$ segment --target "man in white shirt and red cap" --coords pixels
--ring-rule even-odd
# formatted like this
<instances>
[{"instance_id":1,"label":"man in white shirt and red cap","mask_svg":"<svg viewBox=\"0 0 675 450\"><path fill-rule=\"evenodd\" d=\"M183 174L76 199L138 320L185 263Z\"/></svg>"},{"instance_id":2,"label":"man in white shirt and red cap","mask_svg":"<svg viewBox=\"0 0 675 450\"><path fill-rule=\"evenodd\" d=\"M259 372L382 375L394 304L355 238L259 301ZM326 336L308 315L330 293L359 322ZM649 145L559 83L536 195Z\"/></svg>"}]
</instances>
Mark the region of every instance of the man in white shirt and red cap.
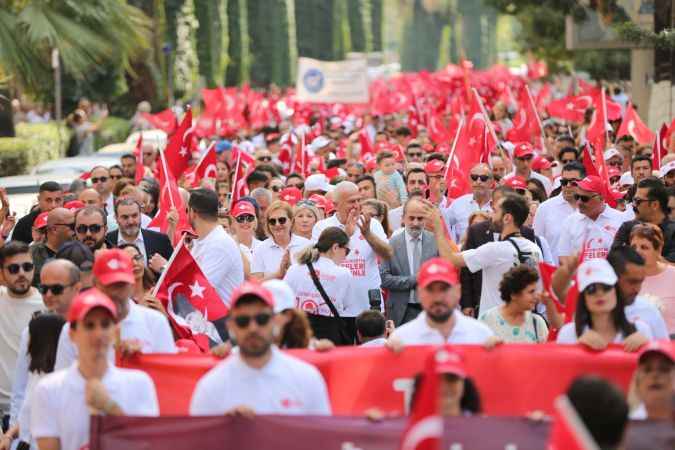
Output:
<instances>
[{"instance_id":1,"label":"man in white shirt and red cap","mask_svg":"<svg viewBox=\"0 0 675 450\"><path fill-rule=\"evenodd\" d=\"M526 180L533 178L542 182L548 196L553 188L550 180L546 177L532 170L532 165L535 154L534 148L527 142L516 143L513 154L514 171L507 175L503 180L507 180L515 176L519 176Z\"/></svg>"},{"instance_id":2,"label":"man in white shirt and red cap","mask_svg":"<svg viewBox=\"0 0 675 450\"><path fill-rule=\"evenodd\" d=\"M116 337L118 322L117 308L110 298L93 287L74 298L68 313L68 333L78 350L77 360L67 368L48 375L37 384L31 395L31 434L41 450L64 450L88 448L90 415L108 415L159 416L159 408L154 384L149 376L142 371L116 368L109 362L108 355Z\"/></svg>"},{"instance_id":3,"label":"man in white shirt and red cap","mask_svg":"<svg viewBox=\"0 0 675 450\"><path fill-rule=\"evenodd\" d=\"M574 197L577 203L578 211L568 216L561 225L562 232L558 244L558 255L561 260L566 257L573 257L585 247L584 259L604 258L610 249L616 233L625 219L624 214L607 205L604 198L605 192L605 187L601 177L591 175L586 177L577 183L576 190Z\"/></svg>"},{"instance_id":4,"label":"man in white shirt and red cap","mask_svg":"<svg viewBox=\"0 0 675 450\"><path fill-rule=\"evenodd\" d=\"M275 303L272 293L260 284L252 282L245 282L233 292L228 324L229 335L235 338L238 346L230 357L218 364L200 379L195 388L190 405L190 414L194 416L232 414L251 416L255 414L314 415L331 415L331 408L326 385L324 379L315 367L280 351L274 344L274 330L273 319Z\"/></svg>"}]
</instances>

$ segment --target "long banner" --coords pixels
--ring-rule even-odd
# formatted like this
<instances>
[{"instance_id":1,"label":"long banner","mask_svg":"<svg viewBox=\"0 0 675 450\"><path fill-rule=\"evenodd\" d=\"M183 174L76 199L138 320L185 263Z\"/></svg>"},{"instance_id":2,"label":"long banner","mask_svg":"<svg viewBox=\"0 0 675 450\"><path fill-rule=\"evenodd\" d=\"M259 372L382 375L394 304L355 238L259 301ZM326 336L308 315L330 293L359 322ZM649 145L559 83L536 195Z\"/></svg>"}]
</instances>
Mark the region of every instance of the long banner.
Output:
<instances>
[{"instance_id":1,"label":"long banner","mask_svg":"<svg viewBox=\"0 0 675 450\"><path fill-rule=\"evenodd\" d=\"M404 418L373 422L363 418L300 416L258 416L254 420L229 417L175 417L145 418L92 416L90 450L187 450L202 449L315 450L319 448L330 450L390 450L398 448L401 434L406 423ZM541 450L545 448L549 432L548 423L519 418L460 417L445 419L442 449L493 450ZM650 450L671 448L675 433L670 423L634 422L629 425L625 450Z\"/></svg>"},{"instance_id":2,"label":"long banner","mask_svg":"<svg viewBox=\"0 0 675 450\"><path fill-rule=\"evenodd\" d=\"M489 351L479 346L448 346L463 357L469 376L475 381L481 396L484 413L490 415L523 415L536 410L550 413L554 399L565 391L574 378L583 374L596 374L613 382L626 391L636 366L636 355L624 352L619 346L613 346L602 352L594 352L580 346L549 344L538 345L513 344L499 346ZM360 415L369 408L377 408L390 414L404 414L411 390L413 377L422 370L424 358L433 347L408 347L398 355L384 348L343 347L324 353L304 350L291 353L316 366L325 378L329 391L333 412L338 415ZM121 362L123 366L143 370L153 378L156 386L162 415L187 415L193 389L199 378L219 361L208 356L168 355L141 355Z\"/></svg>"}]
</instances>

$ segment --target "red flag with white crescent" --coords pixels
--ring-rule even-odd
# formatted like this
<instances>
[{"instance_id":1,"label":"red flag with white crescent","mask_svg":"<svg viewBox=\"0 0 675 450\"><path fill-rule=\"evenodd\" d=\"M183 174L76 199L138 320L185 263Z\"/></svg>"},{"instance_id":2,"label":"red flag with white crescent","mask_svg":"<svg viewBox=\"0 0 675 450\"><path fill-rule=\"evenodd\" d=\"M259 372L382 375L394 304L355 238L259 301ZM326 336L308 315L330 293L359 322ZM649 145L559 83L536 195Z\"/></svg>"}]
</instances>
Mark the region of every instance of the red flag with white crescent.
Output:
<instances>
[{"instance_id":1,"label":"red flag with white crescent","mask_svg":"<svg viewBox=\"0 0 675 450\"><path fill-rule=\"evenodd\" d=\"M203 179L209 178L213 179L217 179L217 156L215 150L215 142L212 142L211 144L200 160L197 164L193 172L193 176L192 187L196 188L200 186Z\"/></svg>"},{"instance_id":2,"label":"red flag with white crescent","mask_svg":"<svg viewBox=\"0 0 675 450\"><path fill-rule=\"evenodd\" d=\"M167 166L171 174L178 180L183 173L189 166L193 142L192 121L192 110L187 106L187 110L179 126L171 137L164 151Z\"/></svg>"},{"instance_id":3,"label":"red flag with white crescent","mask_svg":"<svg viewBox=\"0 0 675 450\"><path fill-rule=\"evenodd\" d=\"M177 123L176 117L174 113L171 109L167 109L156 114L145 113L141 113L142 118L155 128L159 129L165 132L170 135L175 131Z\"/></svg>"},{"instance_id":4,"label":"red flag with white crescent","mask_svg":"<svg viewBox=\"0 0 675 450\"><path fill-rule=\"evenodd\" d=\"M637 113L634 109L631 103L629 103L620 127L617 133L617 138L627 135L631 136L635 141L643 145L653 144L656 136L642 121Z\"/></svg>"},{"instance_id":5,"label":"red flag with white crescent","mask_svg":"<svg viewBox=\"0 0 675 450\"><path fill-rule=\"evenodd\" d=\"M134 150L134 154L136 162L135 171L135 182L137 186L144 176L145 171L144 169L142 153L142 132L141 132L138 139Z\"/></svg>"},{"instance_id":6,"label":"red flag with white crescent","mask_svg":"<svg viewBox=\"0 0 675 450\"><path fill-rule=\"evenodd\" d=\"M148 228L157 230L163 233L167 233L169 226L168 215L172 208L176 209L179 217L174 236L169 236L175 246L179 242L183 231L191 230L191 226L187 217L186 206L180 193L176 179L170 172L162 151L160 151L160 165L158 163L159 173L160 194L157 213L150 223L148 224Z\"/></svg>"}]
</instances>

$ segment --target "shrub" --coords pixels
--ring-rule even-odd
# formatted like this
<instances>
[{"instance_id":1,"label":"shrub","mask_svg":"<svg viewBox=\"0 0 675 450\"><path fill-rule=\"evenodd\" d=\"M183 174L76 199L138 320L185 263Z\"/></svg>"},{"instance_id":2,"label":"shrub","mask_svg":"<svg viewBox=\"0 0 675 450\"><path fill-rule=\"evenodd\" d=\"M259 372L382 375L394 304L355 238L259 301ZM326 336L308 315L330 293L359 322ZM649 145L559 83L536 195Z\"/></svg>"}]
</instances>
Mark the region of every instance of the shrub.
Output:
<instances>
[{"instance_id":1,"label":"shrub","mask_svg":"<svg viewBox=\"0 0 675 450\"><path fill-rule=\"evenodd\" d=\"M0 138L0 176L9 176L23 174L36 165L46 161L62 157L68 144L71 134L65 126L61 125L60 132L55 121L45 124L33 124L21 123L16 126L16 138Z\"/></svg>"},{"instance_id":2,"label":"shrub","mask_svg":"<svg viewBox=\"0 0 675 450\"><path fill-rule=\"evenodd\" d=\"M95 151L107 145L117 143L124 142L131 132L131 121L118 117L108 116L103 122L98 132L95 136Z\"/></svg>"}]
</instances>

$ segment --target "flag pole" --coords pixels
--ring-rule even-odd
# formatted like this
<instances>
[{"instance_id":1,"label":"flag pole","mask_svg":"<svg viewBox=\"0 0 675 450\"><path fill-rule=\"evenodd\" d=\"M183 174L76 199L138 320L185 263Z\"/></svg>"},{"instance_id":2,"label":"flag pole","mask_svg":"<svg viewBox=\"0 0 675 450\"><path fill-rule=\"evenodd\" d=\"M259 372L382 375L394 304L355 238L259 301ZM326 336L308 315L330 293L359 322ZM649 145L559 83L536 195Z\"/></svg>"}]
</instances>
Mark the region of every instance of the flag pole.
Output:
<instances>
[{"instance_id":1,"label":"flag pole","mask_svg":"<svg viewBox=\"0 0 675 450\"><path fill-rule=\"evenodd\" d=\"M168 170L164 154L164 149L160 150L160 157L162 164L164 172L166 178L165 183L169 183L169 178L171 175L168 171ZM168 192L169 198L172 208L175 208L175 202L171 193L171 189L168 189Z\"/></svg>"},{"instance_id":2,"label":"flag pole","mask_svg":"<svg viewBox=\"0 0 675 450\"><path fill-rule=\"evenodd\" d=\"M491 122L483 104L482 100L476 89L477 88L472 88L472 91L476 97L483 116L485 121L486 126L489 130L496 144L499 145L499 140L492 126Z\"/></svg>"},{"instance_id":3,"label":"flag pole","mask_svg":"<svg viewBox=\"0 0 675 450\"><path fill-rule=\"evenodd\" d=\"M155 298L174 260L177 256L180 250L184 245L184 236L182 236L178 244L175 248L170 258L167 262L164 269L161 274L159 279L155 285L151 295Z\"/></svg>"},{"instance_id":4,"label":"flag pole","mask_svg":"<svg viewBox=\"0 0 675 450\"><path fill-rule=\"evenodd\" d=\"M453 141L452 147L449 154L448 160L446 163L446 167L444 177L444 179L447 179L450 167L454 158L456 147L461 130L463 128L465 120L464 117L461 117L459 125Z\"/></svg>"},{"instance_id":5,"label":"flag pole","mask_svg":"<svg viewBox=\"0 0 675 450\"><path fill-rule=\"evenodd\" d=\"M235 175L233 179L233 184L230 197L230 211L233 207L232 202L233 197L234 199L234 194L236 189L239 182L238 177L239 179L239 171L241 160L241 151L242 151L238 146L237 149L238 150L237 157L237 161L235 167Z\"/></svg>"},{"instance_id":6,"label":"flag pole","mask_svg":"<svg viewBox=\"0 0 675 450\"><path fill-rule=\"evenodd\" d=\"M534 102L528 85L526 83L525 87L528 98L531 106L534 112L539 126L541 131L542 139L544 138L544 131L541 119L540 118Z\"/></svg>"},{"instance_id":7,"label":"flag pole","mask_svg":"<svg viewBox=\"0 0 675 450\"><path fill-rule=\"evenodd\" d=\"M609 141L609 137L607 127L608 120L607 113L607 109L605 91L601 86L602 105L603 111L603 115L604 123L602 124L603 128L603 132L605 136L605 148L601 149L604 153L606 146L607 148L607 144Z\"/></svg>"}]
</instances>

